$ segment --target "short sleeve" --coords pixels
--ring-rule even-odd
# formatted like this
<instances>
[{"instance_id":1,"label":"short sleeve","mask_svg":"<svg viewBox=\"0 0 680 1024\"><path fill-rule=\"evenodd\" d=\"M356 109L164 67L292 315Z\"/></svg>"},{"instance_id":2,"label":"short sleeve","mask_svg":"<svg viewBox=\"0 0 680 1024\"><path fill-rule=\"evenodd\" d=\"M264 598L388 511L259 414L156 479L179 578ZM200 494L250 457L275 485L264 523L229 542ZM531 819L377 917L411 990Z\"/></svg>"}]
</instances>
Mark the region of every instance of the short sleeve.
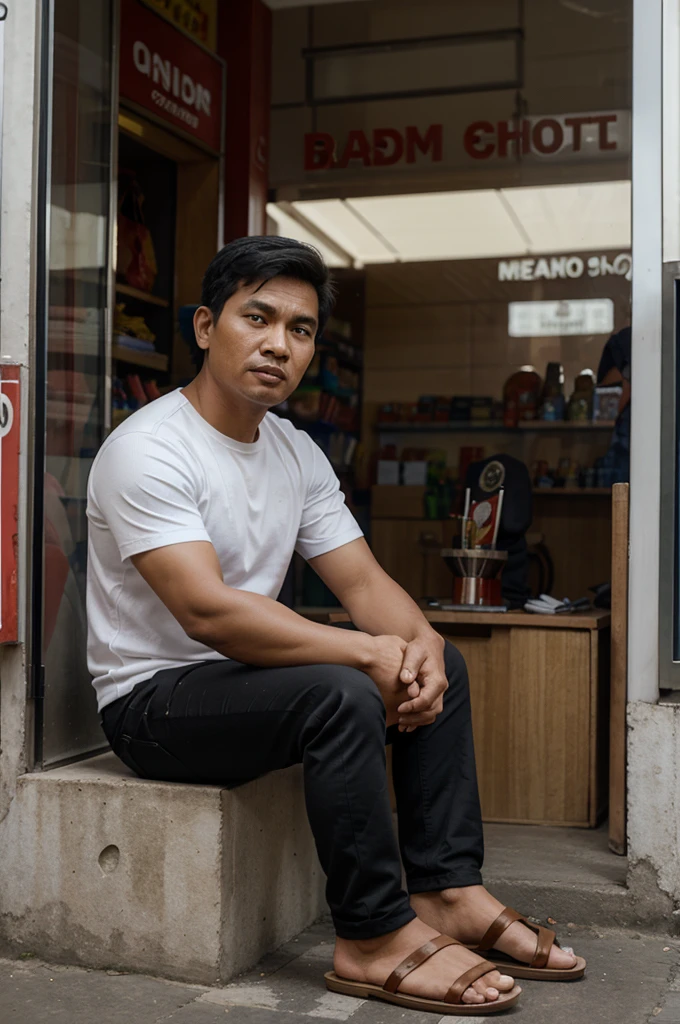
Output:
<instances>
[{"instance_id":1,"label":"short sleeve","mask_svg":"<svg viewBox=\"0 0 680 1024\"><path fill-rule=\"evenodd\" d=\"M295 550L307 560L333 550L363 536L361 529L347 507L336 475L329 461L319 447L310 438L304 437L309 447L305 461L307 469L307 488Z\"/></svg>"},{"instance_id":2,"label":"short sleeve","mask_svg":"<svg viewBox=\"0 0 680 1024\"><path fill-rule=\"evenodd\" d=\"M94 527L108 527L119 549L121 560L152 549L189 541L210 541L198 504L199 482L188 459L167 442L152 435L130 432L110 441L100 453L93 466L88 484L88 518Z\"/></svg>"}]
</instances>

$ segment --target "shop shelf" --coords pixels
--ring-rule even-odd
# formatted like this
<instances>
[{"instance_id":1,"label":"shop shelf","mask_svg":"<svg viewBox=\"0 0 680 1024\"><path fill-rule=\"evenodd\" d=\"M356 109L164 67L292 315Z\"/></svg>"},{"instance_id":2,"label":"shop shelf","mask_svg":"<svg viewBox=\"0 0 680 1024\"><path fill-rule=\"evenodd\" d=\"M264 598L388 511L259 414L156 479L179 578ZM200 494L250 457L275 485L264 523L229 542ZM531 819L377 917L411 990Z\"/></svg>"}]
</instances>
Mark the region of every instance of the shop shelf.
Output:
<instances>
[{"instance_id":1,"label":"shop shelf","mask_svg":"<svg viewBox=\"0 0 680 1024\"><path fill-rule=\"evenodd\" d=\"M548 431L552 430L581 432L586 431L599 431L597 430L610 431L614 429L615 421L543 421L535 420L533 421L524 421L519 424L519 431Z\"/></svg>"},{"instance_id":2,"label":"shop shelf","mask_svg":"<svg viewBox=\"0 0 680 1024\"><path fill-rule=\"evenodd\" d=\"M374 427L377 433L490 433L524 434L530 432L570 432L611 431L614 426L614 421L582 422L556 421L524 421L517 427L507 427L500 421L487 422L463 421L442 423L431 422L423 423L379 423Z\"/></svg>"},{"instance_id":3,"label":"shop shelf","mask_svg":"<svg viewBox=\"0 0 680 1024\"><path fill-rule=\"evenodd\" d=\"M482 432L508 432L517 433L518 429L505 427L501 421L487 422L456 421L451 422L401 423L377 423L374 429L380 433L417 433Z\"/></svg>"},{"instance_id":4,"label":"shop shelf","mask_svg":"<svg viewBox=\"0 0 680 1024\"><path fill-rule=\"evenodd\" d=\"M580 496L611 496L612 491L610 487L576 488L562 488L557 487L553 488L533 488L534 495L558 497L563 496L567 497Z\"/></svg>"},{"instance_id":5,"label":"shop shelf","mask_svg":"<svg viewBox=\"0 0 680 1024\"><path fill-rule=\"evenodd\" d=\"M167 372L169 360L168 356L160 353L150 353L138 352L119 345L114 345L112 350L113 358L127 363L133 365L156 370L162 372Z\"/></svg>"},{"instance_id":6,"label":"shop shelf","mask_svg":"<svg viewBox=\"0 0 680 1024\"><path fill-rule=\"evenodd\" d=\"M170 304L169 300L146 292L123 283L116 282L116 292L120 294L128 296L150 304L159 306L165 308L169 308Z\"/></svg>"}]
</instances>

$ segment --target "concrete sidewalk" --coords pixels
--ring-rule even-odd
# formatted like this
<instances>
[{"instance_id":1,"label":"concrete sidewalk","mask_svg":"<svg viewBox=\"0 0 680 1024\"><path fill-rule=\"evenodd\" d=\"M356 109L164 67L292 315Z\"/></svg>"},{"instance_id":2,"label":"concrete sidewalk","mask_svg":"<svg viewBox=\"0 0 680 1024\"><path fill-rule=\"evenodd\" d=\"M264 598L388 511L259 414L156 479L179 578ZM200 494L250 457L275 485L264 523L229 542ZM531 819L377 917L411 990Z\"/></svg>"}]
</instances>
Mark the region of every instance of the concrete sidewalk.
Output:
<instances>
[{"instance_id":1,"label":"concrete sidewalk","mask_svg":"<svg viewBox=\"0 0 680 1024\"><path fill-rule=\"evenodd\" d=\"M332 994L324 988L323 973L331 967L333 933L328 921L317 924L263 960L255 969L223 988L206 988L116 972L114 964L109 972L49 965L25 955L19 960L0 960L0 1021L4 1024L179 1024L215 1024L229 1015L229 1024L285 1024L292 1020L310 1018L320 1024L348 1021L359 1024L438 1024L438 1016ZM502 1020L507 1016L522 1024L680 1024L680 944L677 940L625 931L597 931L558 925L561 938L589 960L587 979L571 984L524 982L521 1008L493 1019ZM440 1020L454 1024L470 1017L449 1016Z\"/></svg>"}]
</instances>

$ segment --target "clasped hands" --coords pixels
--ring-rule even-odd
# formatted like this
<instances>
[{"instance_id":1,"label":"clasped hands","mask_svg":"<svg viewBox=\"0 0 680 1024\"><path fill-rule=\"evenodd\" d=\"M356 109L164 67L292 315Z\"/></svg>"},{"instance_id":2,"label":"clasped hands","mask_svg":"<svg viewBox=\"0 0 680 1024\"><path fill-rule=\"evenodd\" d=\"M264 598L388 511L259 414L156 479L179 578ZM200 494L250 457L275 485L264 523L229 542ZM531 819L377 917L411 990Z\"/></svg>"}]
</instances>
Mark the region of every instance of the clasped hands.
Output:
<instances>
[{"instance_id":1,"label":"clasped hands","mask_svg":"<svg viewBox=\"0 0 680 1024\"><path fill-rule=\"evenodd\" d=\"M432 724L443 708L443 696L448 687L444 663L444 639L434 631L429 631L408 642L396 636L385 635L374 637L374 651L367 671L380 692L386 707L388 727L397 723L401 732L411 732L419 726Z\"/></svg>"}]
</instances>

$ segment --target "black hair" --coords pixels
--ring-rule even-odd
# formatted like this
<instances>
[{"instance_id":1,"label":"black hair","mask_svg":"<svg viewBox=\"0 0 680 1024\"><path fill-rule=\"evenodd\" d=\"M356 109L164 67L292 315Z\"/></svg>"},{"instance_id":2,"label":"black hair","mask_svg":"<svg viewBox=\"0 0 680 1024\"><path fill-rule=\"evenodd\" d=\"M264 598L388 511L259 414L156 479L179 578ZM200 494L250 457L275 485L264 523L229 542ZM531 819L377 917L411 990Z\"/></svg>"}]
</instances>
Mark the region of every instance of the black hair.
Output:
<instances>
[{"instance_id":1,"label":"black hair","mask_svg":"<svg viewBox=\"0 0 680 1024\"><path fill-rule=\"evenodd\" d=\"M276 236L250 236L233 240L223 247L212 260L203 276L201 303L209 308L216 322L229 298L244 284L248 285L260 280L265 282L277 277L288 277L309 283L316 289L319 307L317 337L321 335L333 308L334 300L334 290L327 267L320 253L313 246L293 239Z\"/></svg>"}]
</instances>

